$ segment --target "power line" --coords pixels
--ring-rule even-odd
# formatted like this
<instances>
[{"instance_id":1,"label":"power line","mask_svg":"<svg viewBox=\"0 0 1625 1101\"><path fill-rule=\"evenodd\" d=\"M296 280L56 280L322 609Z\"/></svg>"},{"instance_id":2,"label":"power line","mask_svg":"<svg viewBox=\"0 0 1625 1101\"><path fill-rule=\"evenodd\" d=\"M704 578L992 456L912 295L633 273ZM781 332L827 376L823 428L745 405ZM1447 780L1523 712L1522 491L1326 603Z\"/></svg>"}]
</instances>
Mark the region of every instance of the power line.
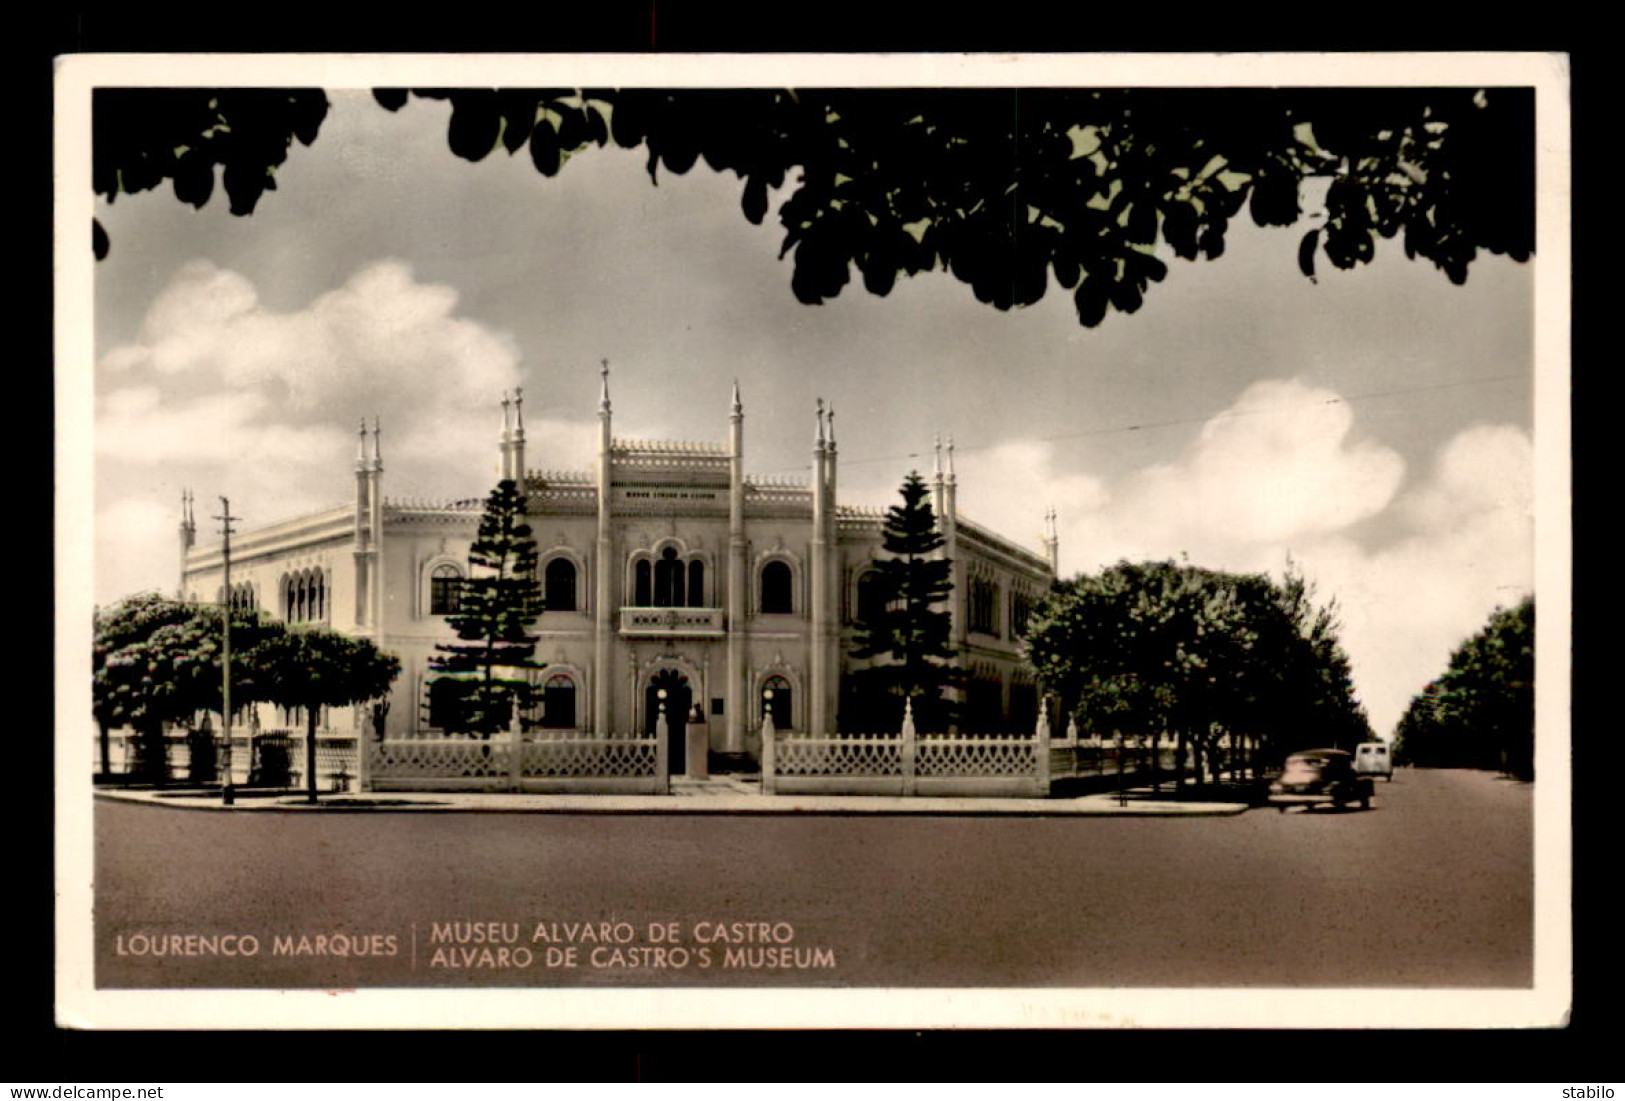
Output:
<instances>
[{"instance_id":1,"label":"power line","mask_svg":"<svg viewBox=\"0 0 1625 1101\"><path fill-rule=\"evenodd\" d=\"M1512 374L1478 379L1453 381L1425 386L1398 388L1346 396L1338 396L1313 403L1249 408L1221 412L1199 417L1173 419L1097 428L1033 438L1043 442L1054 442L1207 423L1220 420L1275 413L1382 398L1509 381L1528 380L1528 375ZM909 452L900 454L854 458L841 457L843 466L926 458L929 452ZM1003 444L957 446L957 453L991 450ZM778 473L807 469L802 467L782 468L766 473Z\"/></svg>"}]
</instances>

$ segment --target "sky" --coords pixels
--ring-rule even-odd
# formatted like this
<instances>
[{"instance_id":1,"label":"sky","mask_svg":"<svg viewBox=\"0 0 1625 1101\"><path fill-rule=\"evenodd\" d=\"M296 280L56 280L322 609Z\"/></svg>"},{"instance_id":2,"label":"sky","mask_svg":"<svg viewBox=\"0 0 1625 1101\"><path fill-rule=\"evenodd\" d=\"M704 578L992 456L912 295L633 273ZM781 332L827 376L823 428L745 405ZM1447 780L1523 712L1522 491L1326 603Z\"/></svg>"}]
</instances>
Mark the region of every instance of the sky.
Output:
<instances>
[{"instance_id":1,"label":"sky","mask_svg":"<svg viewBox=\"0 0 1625 1101\"><path fill-rule=\"evenodd\" d=\"M796 302L775 217L753 227L740 212L741 181L703 165L651 185L642 150L588 149L547 180L521 155L467 163L445 148L447 105L418 99L390 114L363 92L329 91L333 107L313 147L296 146L251 218L231 217L221 192L200 211L177 202L168 188L94 204L112 247L94 271L94 600L176 587L181 491L196 494L201 540L214 540L221 495L246 529L351 500L357 421L379 418L386 497L483 496L496 477L503 392L523 386L530 468L589 471L594 460L600 361L608 359L617 437L724 441L734 380L745 404L746 471L785 477L808 474L818 398L834 406L843 504L889 505L910 469L930 474L934 438L953 439L962 514L1036 550L1046 509L1057 510L1062 575L1094 571L1119 560L1183 558L1209 568L1279 574L1293 561L1339 611L1358 694L1381 735L1496 607L1514 604L1534 587L1534 265L1481 255L1463 287L1385 243L1374 262L1347 274L1323 265L1314 284L1295 265L1304 225L1263 231L1238 217L1219 261L1177 261L1137 311L1086 330L1055 286L1037 305L999 313L944 271L902 279L886 299L853 284L820 307Z\"/></svg>"}]
</instances>

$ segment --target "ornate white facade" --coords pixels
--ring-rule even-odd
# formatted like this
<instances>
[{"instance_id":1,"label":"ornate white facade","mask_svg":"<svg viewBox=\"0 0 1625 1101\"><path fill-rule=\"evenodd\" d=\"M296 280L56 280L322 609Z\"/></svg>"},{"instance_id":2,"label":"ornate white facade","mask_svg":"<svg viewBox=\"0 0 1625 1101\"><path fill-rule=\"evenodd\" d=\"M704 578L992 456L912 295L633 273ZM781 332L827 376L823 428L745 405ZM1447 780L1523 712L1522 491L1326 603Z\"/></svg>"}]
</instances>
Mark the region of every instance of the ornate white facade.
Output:
<instances>
[{"instance_id":1,"label":"ornate white facade","mask_svg":"<svg viewBox=\"0 0 1625 1101\"><path fill-rule=\"evenodd\" d=\"M652 730L662 698L676 746L692 706L707 724L714 753L754 758L765 707L780 730L866 732L877 723L851 688L852 651L872 563L882 555L882 510L839 505L833 412L818 408L810 484L750 476L744 472L744 412L735 387L726 443L642 442L614 438L606 366L599 408L600 442L596 471L562 473L527 469L521 398L502 402L501 475L523 483L548 608L534 625L544 702L525 718L527 726L621 733ZM438 733L428 702L435 645L455 639L446 622L483 507L483 498L434 503L386 497L379 430L361 425L353 503L234 535L231 547L232 596L290 622L315 622L375 641L403 662L386 720L391 738ZM1055 577L1056 545L1052 526L1039 555L958 516L951 444L939 451L931 487L955 575L951 604L953 641L967 674L961 724L972 729L1031 732L1038 704L1032 675L1020 661L1018 636L1024 617ZM214 601L222 594L222 548L197 545L189 508L181 522L183 596ZM362 721L334 715L333 727Z\"/></svg>"}]
</instances>

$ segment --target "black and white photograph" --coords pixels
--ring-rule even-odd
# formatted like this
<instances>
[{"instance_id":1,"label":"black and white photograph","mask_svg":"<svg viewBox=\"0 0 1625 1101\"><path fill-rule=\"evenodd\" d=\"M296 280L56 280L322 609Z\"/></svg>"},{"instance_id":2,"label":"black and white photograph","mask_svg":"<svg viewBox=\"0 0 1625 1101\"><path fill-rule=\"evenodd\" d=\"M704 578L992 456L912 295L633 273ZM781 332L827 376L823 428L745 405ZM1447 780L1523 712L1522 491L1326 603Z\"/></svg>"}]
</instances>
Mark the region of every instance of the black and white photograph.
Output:
<instances>
[{"instance_id":1,"label":"black and white photograph","mask_svg":"<svg viewBox=\"0 0 1625 1101\"><path fill-rule=\"evenodd\" d=\"M434 1027L1549 1027L1569 1010L1568 75L1559 54L1381 55L218 55L66 58L57 70L57 574L89 579L57 595L58 1022L82 1028Z\"/></svg>"}]
</instances>

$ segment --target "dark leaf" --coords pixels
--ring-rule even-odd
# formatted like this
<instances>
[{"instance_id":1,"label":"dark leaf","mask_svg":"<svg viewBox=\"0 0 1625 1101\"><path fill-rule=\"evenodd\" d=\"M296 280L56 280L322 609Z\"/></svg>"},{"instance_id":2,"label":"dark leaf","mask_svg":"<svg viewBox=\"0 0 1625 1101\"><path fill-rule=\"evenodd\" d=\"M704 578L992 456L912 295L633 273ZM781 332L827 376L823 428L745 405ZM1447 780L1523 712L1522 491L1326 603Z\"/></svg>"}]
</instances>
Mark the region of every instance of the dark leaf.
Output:
<instances>
[{"instance_id":1,"label":"dark leaf","mask_svg":"<svg viewBox=\"0 0 1625 1101\"><path fill-rule=\"evenodd\" d=\"M190 150L178 159L173 178L173 187L178 200L200 209L211 196L214 185L214 165L211 159L196 150Z\"/></svg>"},{"instance_id":2,"label":"dark leaf","mask_svg":"<svg viewBox=\"0 0 1625 1101\"><path fill-rule=\"evenodd\" d=\"M97 260L103 259L110 253L110 243L107 235L99 220L93 219L93 252Z\"/></svg>"},{"instance_id":3,"label":"dark leaf","mask_svg":"<svg viewBox=\"0 0 1625 1101\"><path fill-rule=\"evenodd\" d=\"M1319 247L1320 229L1314 229L1305 234L1300 243L1298 254L1298 262L1300 269L1312 282L1316 281L1315 272L1315 254Z\"/></svg>"},{"instance_id":4,"label":"dark leaf","mask_svg":"<svg viewBox=\"0 0 1625 1101\"><path fill-rule=\"evenodd\" d=\"M1298 200L1298 179L1296 175L1274 170L1258 177L1253 184L1250 201L1250 212L1255 223L1260 226L1288 226L1297 221L1300 211Z\"/></svg>"},{"instance_id":5,"label":"dark leaf","mask_svg":"<svg viewBox=\"0 0 1625 1101\"><path fill-rule=\"evenodd\" d=\"M244 216L252 213L266 185L267 173L263 165L233 161L226 164L222 177L222 182L229 198L231 214Z\"/></svg>"},{"instance_id":6,"label":"dark leaf","mask_svg":"<svg viewBox=\"0 0 1625 1101\"><path fill-rule=\"evenodd\" d=\"M753 175L747 180L742 200L742 209L748 221L755 225L761 225L766 213L768 204L768 192L766 180L760 175Z\"/></svg>"},{"instance_id":7,"label":"dark leaf","mask_svg":"<svg viewBox=\"0 0 1625 1101\"><path fill-rule=\"evenodd\" d=\"M1069 290L1076 286L1081 274L1077 261L1070 254L1058 254L1053 258L1052 265L1057 283L1062 287Z\"/></svg>"},{"instance_id":8,"label":"dark leaf","mask_svg":"<svg viewBox=\"0 0 1625 1101\"><path fill-rule=\"evenodd\" d=\"M372 92L374 99L380 106L389 111L395 112L405 105L408 99L408 90L403 88L374 88Z\"/></svg>"},{"instance_id":9,"label":"dark leaf","mask_svg":"<svg viewBox=\"0 0 1625 1101\"><path fill-rule=\"evenodd\" d=\"M545 118L536 122L529 141L531 159L538 172L547 177L552 177L558 172L561 164L558 137L551 123Z\"/></svg>"},{"instance_id":10,"label":"dark leaf","mask_svg":"<svg viewBox=\"0 0 1625 1101\"><path fill-rule=\"evenodd\" d=\"M467 160L478 162L496 147L501 128L501 117L494 92L473 91L453 98L453 111L448 127L448 144L454 154Z\"/></svg>"},{"instance_id":11,"label":"dark leaf","mask_svg":"<svg viewBox=\"0 0 1625 1101\"><path fill-rule=\"evenodd\" d=\"M1108 307L1110 291L1110 281L1091 275L1083 280L1073 295L1080 323L1087 328L1097 327L1103 320Z\"/></svg>"}]
</instances>

